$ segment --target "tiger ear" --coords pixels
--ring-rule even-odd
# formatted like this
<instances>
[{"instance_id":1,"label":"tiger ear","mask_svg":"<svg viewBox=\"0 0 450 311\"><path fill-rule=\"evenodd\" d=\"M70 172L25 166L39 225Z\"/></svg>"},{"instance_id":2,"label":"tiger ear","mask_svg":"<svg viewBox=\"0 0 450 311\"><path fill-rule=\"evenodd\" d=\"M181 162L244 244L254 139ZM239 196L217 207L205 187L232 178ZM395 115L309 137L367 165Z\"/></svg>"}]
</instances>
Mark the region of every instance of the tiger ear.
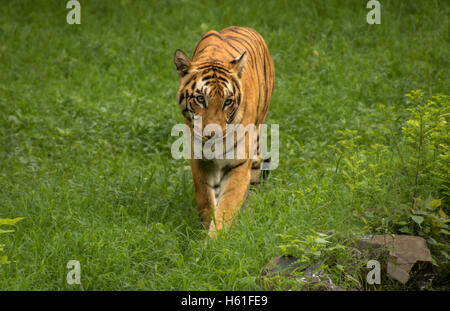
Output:
<instances>
[{"instance_id":1,"label":"tiger ear","mask_svg":"<svg viewBox=\"0 0 450 311\"><path fill-rule=\"evenodd\" d=\"M242 71L248 59L247 52L244 52L244 53L229 63L232 65L232 70L234 70L237 74L239 78L241 77L242 73Z\"/></svg>"},{"instance_id":2,"label":"tiger ear","mask_svg":"<svg viewBox=\"0 0 450 311\"><path fill-rule=\"evenodd\" d=\"M176 67L178 74L180 78L184 77L189 71L190 66L191 62L189 58L182 50L178 49L175 51L174 58L174 63Z\"/></svg>"}]
</instances>

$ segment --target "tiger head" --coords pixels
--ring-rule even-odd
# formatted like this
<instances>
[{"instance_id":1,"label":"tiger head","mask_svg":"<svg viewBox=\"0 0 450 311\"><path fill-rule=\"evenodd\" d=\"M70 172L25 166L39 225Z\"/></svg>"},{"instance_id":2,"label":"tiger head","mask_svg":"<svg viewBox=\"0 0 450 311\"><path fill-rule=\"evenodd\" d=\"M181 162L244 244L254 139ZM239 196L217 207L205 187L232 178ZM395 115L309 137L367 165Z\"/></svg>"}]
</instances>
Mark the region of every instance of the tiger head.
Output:
<instances>
[{"instance_id":1,"label":"tiger head","mask_svg":"<svg viewBox=\"0 0 450 311\"><path fill-rule=\"evenodd\" d=\"M187 55L181 50L176 50L174 57L174 61L180 80L180 86L177 95L177 100L180 109L188 125L193 129L195 120L201 117L201 133L194 129L194 134L203 138L203 140L208 139L215 135L218 138L226 138L227 124L240 123L239 116L239 108L243 102L242 81L241 83L242 72L247 60L247 55L245 52L233 61L226 63L212 60L192 62ZM206 126L212 124L218 125L223 132L216 133L210 130L206 135L202 135Z\"/></svg>"}]
</instances>

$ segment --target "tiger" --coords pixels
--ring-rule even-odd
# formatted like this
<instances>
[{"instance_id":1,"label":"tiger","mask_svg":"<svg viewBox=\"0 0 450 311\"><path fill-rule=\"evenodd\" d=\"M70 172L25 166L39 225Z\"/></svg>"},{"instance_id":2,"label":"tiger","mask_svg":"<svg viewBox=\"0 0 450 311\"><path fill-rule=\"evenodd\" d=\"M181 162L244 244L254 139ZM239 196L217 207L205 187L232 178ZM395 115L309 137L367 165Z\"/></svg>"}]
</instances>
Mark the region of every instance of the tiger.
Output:
<instances>
[{"instance_id":1,"label":"tiger","mask_svg":"<svg viewBox=\"0 0 450 311\"><path fill-rule=\"evenodd\" d=\"M177 49L174 54L174 62L180 83L176 98L180 110L191 133L191 144L197 138L203 142L210 138L226 139L228 126L241 124L245 126L253 124L257 127L265 122L275 82L274 64L268 48L262 36L252 28L232 26L219 31L210 30L201 37L194 50L192 60L182 50ZM256 153L251 157L250 142L251 138L249 132L245 132L245 157L236 159L196 159L191 151L190 163L198 212L210 238L217 238L218 232L228 227L236 217L248 195L248 190L251 185L258 184L267 171L261 171L261 163L269 160L260 158L260 131L256 132ZM217 124L222 130L222 136L203 135L205 127L210 124ZM203 121L199 130L195 130L194 123L199 117Z\"/></svg>"}]
</instances>

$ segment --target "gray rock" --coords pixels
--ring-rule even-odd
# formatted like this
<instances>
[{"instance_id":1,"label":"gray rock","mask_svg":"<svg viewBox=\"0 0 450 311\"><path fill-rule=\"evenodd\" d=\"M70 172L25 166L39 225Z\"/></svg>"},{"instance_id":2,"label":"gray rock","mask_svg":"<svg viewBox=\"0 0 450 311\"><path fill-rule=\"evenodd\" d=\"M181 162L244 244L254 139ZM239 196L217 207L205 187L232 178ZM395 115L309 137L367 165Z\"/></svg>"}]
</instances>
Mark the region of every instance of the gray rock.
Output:
<instances>
[{"instance_id":1,"label":"gray rock","mask_svg":"<svg viewBox=\"0 0 450 311\"><path fill-rule=\"evenodd\" d=\"M376 235L366 237L353 243L348 249L352 251L354 259L345 269L344 273L353 276L357 288L347 290L365 290L359 280L365 280L367 271L361 268L361 263L366 263L370 260L380 260L382 277L385 275L404 284L413 280L419 289L423 289L432 282L432 260L430 252L426 245L426 241L420 237L404 235ZM320 269L322 263L318 262L309 266L299 263L298 258L291 256L279 256L273 258L263 269L260 280L260 285L272 289L275 283L286 285L286 290L301 285L302 290L315 290L336 291L345 290L335 285L327 273Z\"/></svg>"},{"instance_id":2,"label":"gray rock","mask_svg":"<svg viewBox=\"0 0 450 311\"><path fill-rule=\"evenodd\" d=\"M288 275L295 271L296 269L300 268L300 266L297 262L298 260L299 259L293 256L278 256L273 258L272 258L262 271L262 276L270 276L275 274L284 275Z\"/></svg>"},{"instance_id":3,"label":"gray rock","mask_svg":"<svg viewBox=\"0 0 450 311\"><path fill-rule=\"evenodd\" d=\"M308 267L302 271L303 276L297 278L298 282L303 283L308 287L318 291L344 291L344 289L340 288L334 284L328 274L324 271L320 269L322 262L318 262Z\"/></svg>"},{"instance_id":4,"label":"gray rock","mask_svg":"<svg viewBox=\"0 0 450 311\"><path fill-rule=\"evenodd\" d=\"M422 237L403 235L389 235L376 235L372 237L358 241L357 245L363 249L371 248L371 250L388 251L387 264L387 275L393 279L405 284L414 277L417 280L419 287L424 287L427 283L431 282L432 276L432 258L429 250L426 245L426 241Z\"/></svg>"},{"instance_id":5,"label":"gray rock","mask_svg":"<svg viewBox=\"0 0 450 311\"><path fill-rule=\"evenodd\" d=\"M329 276L324 271L320 269L322 263L318 262L305 268L304 266L298 263L298 258L291 256L278 256L271 259L262 272L260 280L260 285L269 287L269 290L273 288L270 278L277 277L288 278L303 285L302 288L307 289L311 289L321 291L339 291L343 290L334 284Z\"/></svg>"}]
</instances>

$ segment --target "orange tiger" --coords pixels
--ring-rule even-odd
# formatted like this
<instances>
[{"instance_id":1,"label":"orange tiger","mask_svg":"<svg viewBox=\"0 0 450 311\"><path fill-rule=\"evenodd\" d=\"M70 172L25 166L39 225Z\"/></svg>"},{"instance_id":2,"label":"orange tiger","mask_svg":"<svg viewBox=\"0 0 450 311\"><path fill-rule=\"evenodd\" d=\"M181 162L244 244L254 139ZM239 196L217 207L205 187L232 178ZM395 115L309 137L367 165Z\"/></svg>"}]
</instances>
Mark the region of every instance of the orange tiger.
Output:
<instances>
[{"instance_id":1,"label":"orange tiger","mask_svg":"<svg viewBox=\"0 0 450 311\"><path fill-rule=\"evenodd\" d=\"M227 126L233 124L241 124L245 127L250 124L258 126L265 122L274 85L275 74L273 61L266 44L261 35L251 28L231 26L219 32L212 30L203 35L195 47L192 60L181 50L175 50L174 61L180 80L180 85L177 94L177 102L191 133L191 143L199 136L202 142L214 136L202 134L208 124L216 124L222 128L222 134L214 137L225 140L227 133ZM245 131L245 158L235 159L195 159L192 150L190 161L199 215L201 216L204 226L209 229L209 237L216 237L219 230L229 226L238 213L246 197L249 185L259 182L261 164L259 131L257 131L256 140L257 149L256 156L250 158L250 133ZM201 117L202 122L201 134L194 130L194 119Z\"/></svg>"}]
</instances>

